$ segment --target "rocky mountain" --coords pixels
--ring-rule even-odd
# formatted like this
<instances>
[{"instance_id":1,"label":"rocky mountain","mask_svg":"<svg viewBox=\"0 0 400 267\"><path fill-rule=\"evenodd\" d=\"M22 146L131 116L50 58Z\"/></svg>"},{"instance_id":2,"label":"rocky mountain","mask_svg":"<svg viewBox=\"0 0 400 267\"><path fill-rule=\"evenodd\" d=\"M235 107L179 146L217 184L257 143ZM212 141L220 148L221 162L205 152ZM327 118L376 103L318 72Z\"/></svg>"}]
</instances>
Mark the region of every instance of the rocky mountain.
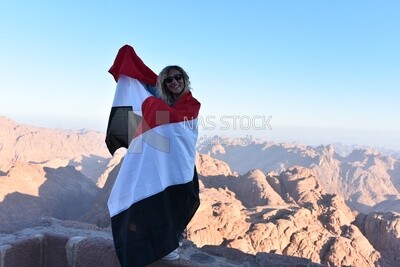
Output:
<instances>
[{"instance_id":1,"label":"rocky mountain","mask_svg":"<svg viewBox=\"0 0 400 267\"><path fill-rule=\"evenodd\" d=\"M200 138L196 163L200 181L201 206L187 229L189 239L198 247L212 246L223 249L228 248L246 253L246 258L259 254L295 256L330 266L398 266L400 251L400 207L400 160L374 149L364 148L336 151L334 145L313 147L292 143L278 143L254 140L250 138L234 139L215 137L210 139ZM4 117L0 117L0 229L10 229L14 224L22 225L49 216L64 220L75 220L87 222L109 230L110 219L107 208L107 201L125 152L121 149L111 158L105 147L103 134L90 131L69 131L48 129L18 124Z\"/></svg>"},{"instance_id":2,"label":"rocky mountain","mask_svg":"<svg viewBox=\"0 0 400 267\"><path fill-rule=\"evenodd\" d=\"M117 176L122 163L123 159L120 158L120 160L117 165L110 170L107 177L106 177L104 186L97 195L95 199L92 208L82 215L78 220L98 225L99 227L104 228L109 226L111 221L107 205L108 198L111 192L114 183Z\"/></svg>"},{"instance_id":3,"label":"rocky mountain","mask_svg":"<svg viewBox=\"0 0 400 267\"><path fill-rule=\"evenodd\" d=\"M389 156L396 159L400 159L400 150L384 148L382 147L374 147L368 146L362 145L364 146L358 145L346 145L339 143L333 143L332 146L333 146L336 153L343 157L345 157L350 154L353 150L362 149L372 149L381 153L382 155Z\"/></svg>"},{"instance_id":4,"label":"rocky mountain","mask_svg":"<svg viewBox=\"0 0 400 267\"><path fill-rule=\"evenodd\" d=\"M236 177L217 177L224 182L213 181L213 177L201 177L205 187L201 192L201 206L188 229L189 237L196 245L201 246L205 244L220 245L238 249L247 253L255 253L259 251L309 258L313 261L333 266L375 266L375 264L391 264L395 262L388 257L384 258L357 226L353 222L356 216L345 203L342 197L325 192L313 170L302 167L292 167L278 175L270 174L263 176L261 171L254 170L242 176ZM266 189L264 183L254 183L255 177L262 181L267 181L270 186L268 190L270 195L257 203L251 201L252 194L258 194ZM391 256L400 254L397 244L393 244ZM245 181L252 183L252 187L247 186ZM225 184L224 190L220 185ZM242 187L236 185L242 183Z\"/></svg>"},{"instance_id":5,"label":"rocky mountain","mask_svg":"<svg viewBox=\"0 0 400 267\"><path fill-rule=\"evenodd\" d=\"M93 200L97 196L99 189L104 183L104 176L110 168L114 168L114 163L119 157L112 158L104 145L104 134L92 131L78 131L41 128L17 123L5 117L0 117L0 219L2 225L34 220L43 216L50 216L60 219L75 219L91 209Z\"/></svg>"},{"instance_id":6,"label":"rocky mountain","mask_svg":"<svg viewBox=\"0 0 400 267\"><path fill-rule=\"evenodd\" d=\"M210 245L232 248L251 254L263 252L307 258L313 262L325 264L329 266L395 266L400 250L397 241L400 237L398 232L392 231L400 221L396 213L384 213L383 220L387 223L391 223L392 227L382 228L382 233L370 231L368 236L364 225L368 225L363 217L350 209L341 196L327 193L323 188L314 170L298 166L290 168L279 174L273 172L265 174L260 170L252 170L243 175L232 174L225 163L211 158L207 155L199 154L196 161L199 173L208 174L200 175L201 205L188 228L188 239L200 247ZM106 183L95 202L93 209L86 214L83 220L104 227L109 225L106 203L118 170L118 165L115 170L111 171ZM392 240L380 251L373 241L383 237Z\"/></svg>"},{"instance_id":7,"label":"rocky mountain","mask_svg":"<svg viewBox=\"0 0 400 267\"><path fill-rule=\"evenodd\" d=\"M0 115L0 175L5 173L17 162L21 162L33 164L37 164L54 168L61 167L72 166L86 176L96 182L99 178L108 164L111 157L105 145L104 141L105 137L104 133L87 130L76 131L70 130L64 130L36 127L24 124L20 124Z\"/></svg>"},{"instance_id":8,"label":"rocky mountain","mask_svg":"<svg viewBox=\"0 0 400 267\"><path fill-rule=\"evenodd\" d=\"M295 165L313 169L320 179L321 185L328 193L341 195L352 209L367 213L373 211L398 211L399 205L390 205L400 200L400 160L384 154L374 149L366 148L355 149L348 153L336 153L334 145L314 147L293 143L278 143L245 139L234 139L216 137L199 139L198 150L200 154L204 154L227 163L233 171L242 175L253 169L258 169L266 173L273 171L279 173Z\"/></svg>"},{"instance_id":9,"label":"rocky mountain","mask_svg":"<svg viewBox=\"0 0 400 267\"><path fill-rule=\"evenodd\" d=\"M33 164L16 162L14 166L3 176L0 176L0 220L3 228L8 224L27 222L46 216L51 216L56 218L65 220L70 219L76 219L82 214L92 208L94 198L97 196L99 190L95 183L71 166L61 167L57 168L43 167Z\"/></svg>"},{"instance_id":10,"label":"rocky mountain","mask_svg":"<svg viewBox=\"0 0 400 267\"><path fill-rule=\"evenodd\" d=\"M367 215L363 214L358 215L354 223L361 231L364 236L369 240L373 247L380 251L381 255L390 263L394 266L400 265L400 213L387 212L385 213L378 212L374 212Z\"/></svg>"}]
</instances>

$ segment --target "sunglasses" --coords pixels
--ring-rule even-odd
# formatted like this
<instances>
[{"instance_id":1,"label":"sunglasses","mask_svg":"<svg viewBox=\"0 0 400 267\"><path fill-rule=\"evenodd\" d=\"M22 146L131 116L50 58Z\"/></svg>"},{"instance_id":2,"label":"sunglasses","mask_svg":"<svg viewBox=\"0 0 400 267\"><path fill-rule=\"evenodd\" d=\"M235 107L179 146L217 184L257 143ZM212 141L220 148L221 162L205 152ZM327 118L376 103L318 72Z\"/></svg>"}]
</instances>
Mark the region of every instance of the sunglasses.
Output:
<instances>
[{"instance_id":1,"label":"sunglasses","mask_svg":"<svg viewBox=\"0 0 400 267\"><path fill-rule=\"evenodd\" d=\"M169 77L166 78L165 77L164 82L168 84L171 83L172 83L173 79L174 79L178 82L183 78L183 74L176 74L176 75Z\"/></svg>"}]
</instances>

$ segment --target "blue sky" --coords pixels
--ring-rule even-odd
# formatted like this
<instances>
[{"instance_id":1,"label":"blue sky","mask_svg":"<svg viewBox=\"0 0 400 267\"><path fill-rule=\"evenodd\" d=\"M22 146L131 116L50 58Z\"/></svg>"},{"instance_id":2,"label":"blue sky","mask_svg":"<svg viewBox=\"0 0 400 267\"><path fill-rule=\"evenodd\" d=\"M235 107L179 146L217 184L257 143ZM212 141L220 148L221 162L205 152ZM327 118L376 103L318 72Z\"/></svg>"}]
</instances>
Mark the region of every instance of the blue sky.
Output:
<instances>
[{"instance_id":1,"label":"blue sky","mask_svg":"<svg viewBox=\"0 0 400 267\"><path fill-rule=\"evenodd\" d=\"M108 71L119 48L125 44L131 44L145 63L157 73L166 65L177 64L186 69L191 79L194 94L202 104L201 116L216 123L215 131L200 129L202 133L213 133L243 135L250 134L278 141L297 141L313 144L339 142L383 146L400 150L400 30L400 1L324 1L320 0L264 1L182 1L16 1L0 2L0 87L0 114L20 122L46 127L79 129L84 128L105 131L115 88L115 83ZM271 117L272 130L220 130L219 121L223 118L246 118L242 123L257 116Z\"/></svg>"}]
</instances>

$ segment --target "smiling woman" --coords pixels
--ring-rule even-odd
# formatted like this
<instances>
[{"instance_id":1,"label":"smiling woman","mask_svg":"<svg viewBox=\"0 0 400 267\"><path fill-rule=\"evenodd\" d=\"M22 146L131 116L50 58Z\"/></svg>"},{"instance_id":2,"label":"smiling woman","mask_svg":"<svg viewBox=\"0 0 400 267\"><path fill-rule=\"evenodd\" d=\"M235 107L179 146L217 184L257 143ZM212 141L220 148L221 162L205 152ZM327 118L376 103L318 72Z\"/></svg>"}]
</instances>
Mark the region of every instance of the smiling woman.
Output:
<instances>
[{"instance_id":1,"label":"smiling woman","mask_svg":"<svg viewBox=\"0 0 400 267\"><path fill-rule=\"evenodd\" d=\"M121 266L144 266L159 259L174 260L180 258L176 250L183 232L199 206L199 187L195 162L195 148L198 132L197 127L187 127L187 125L196 125L200 104L189 91L189 78L183 69L175 66L165 68L159 79L155 73L142 62L131 46L126 45L119 50L113 65L109 71L117 82L117 86L107 132L106 142L112 154L121 146L128 148L109 197L108 204L115 247ZM169 105L149 92L148 88L154 86L158 80L160 94L171 101ZM133 126L129 117L134 116L139 124ZM128 131L132 127L132 133Z\"/></svg>"},{"instance_id":2,"label":"smiling woman","mask_svg":"<svg viewBox=\"0 0 400 267\"><path fill-rule=\"evenodd\" d=\"M160 73L158 77L157 83L157 87L160 98L170 105L173 105L181 95L191 90L189 78L188 74L180 66L172 65L164 68Z\"/></svg>"}]
</instances>

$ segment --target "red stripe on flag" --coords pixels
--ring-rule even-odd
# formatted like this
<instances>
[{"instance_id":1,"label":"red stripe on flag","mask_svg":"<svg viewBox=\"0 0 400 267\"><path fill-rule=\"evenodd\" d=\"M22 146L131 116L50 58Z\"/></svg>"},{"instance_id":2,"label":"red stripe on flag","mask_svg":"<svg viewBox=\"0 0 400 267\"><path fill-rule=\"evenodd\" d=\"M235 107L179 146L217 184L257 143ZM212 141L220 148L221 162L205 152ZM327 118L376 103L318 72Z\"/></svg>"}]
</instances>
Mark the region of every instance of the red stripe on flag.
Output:
<instances>
[{"instance_id":1,"label":"red stripe on flag","mask_svg":"<svg viewBox=\"0 0 400 267\"><path fill-rule=\"evenodd\" d=\"M110 75L111 73L117 83L120 73L125 75L136 79L149 85L156 86L157 76L150 68L146 66L143 62L137 55L132 47L128 45L124 45L124 46L120 48L117 55L113 65L112 66L109 71Z\"/></svg>"},{"instance_id":2,"label":"red stripe on flag","mask_svg":"<svg viewBox=\"0 0 400 267\"><path fill-rule=\"evenodd\" d=\"M192 95L190 91L181 96L176 103L171 107L162 100L155 97L148 97L142 104L143 119L141 121L134 136L134 138L155 127L164 124L180 122L192 120L197 118L201 104Z\"/></svg>"}]
</instances>

